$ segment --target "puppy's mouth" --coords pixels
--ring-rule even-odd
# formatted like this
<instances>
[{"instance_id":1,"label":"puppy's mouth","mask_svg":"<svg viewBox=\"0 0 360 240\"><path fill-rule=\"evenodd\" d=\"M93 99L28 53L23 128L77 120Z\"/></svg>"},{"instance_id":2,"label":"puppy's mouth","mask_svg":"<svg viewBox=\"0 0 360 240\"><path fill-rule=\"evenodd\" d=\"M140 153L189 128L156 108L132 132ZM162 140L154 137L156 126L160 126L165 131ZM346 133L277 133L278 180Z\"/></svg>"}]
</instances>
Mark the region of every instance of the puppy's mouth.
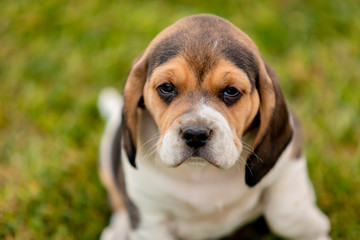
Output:
<instances>
[{"instance_id":1,"label":"puppy's mouth","mask_svg":"<svg viewBox=\"0 0 360 240\"><path fill-rule=\"evenodd\" d=\"M191 157L185 160L183 163L191 166L196 166L203 167L209 165L209 161L208 161L205 159L200 157L194 156L196 157Z\"/></svg>"},{"instance_id":2,"label":"puppy's mouth","mask_svg":"<svg viewBox=\"0 0 360 240\"><path fill-rule=\"evenodd\" d=\"M229 169L237 162L240 156L241 150L236 148L235 144L231 141L232 139L221 138L214 135L213 138L201 146L190 146L185 143L183 139L179 138L177 134L172 135L171 130L165 134L163 140L158 144L159 148L158 152L161 160L164 164L171 168L175 168L181 165L196 166L200 167L213 166L220 169ZM172 139L167 136L175 136Z\"/></svg>"},{"instance_id":3,"label":"puppy's mouth","mask_svg":"<svg viewBox=\"0 0 360 240\"><path fill-rule=\"evenodd\" d=\"M193 153L192 154L187 156L170 167L177 167L183 164L191 166L202 167L212 165L217 168L223 169L224 167L218 164L216 160L213 160L203 156L197 151L193 151Z\"/></svg>"},{"instance_id":4,"label":"puppy's mouth","mask_svg":"<svg viewBox=\"0 0 360 240\"><path fill-rule=\"evenodd\" d=\"M241 143L236 141L237 137L222 114L211 107L206 105L201 105L197 110L184 114L178 122L174 122L172 126L167 129L157 143L159 156L162 162L169 167L176 167L183 164L199 166L213 165L215 167L221 169L228 169L234 166L239 159L242 148Z\"/></svg>"}]
</instances>

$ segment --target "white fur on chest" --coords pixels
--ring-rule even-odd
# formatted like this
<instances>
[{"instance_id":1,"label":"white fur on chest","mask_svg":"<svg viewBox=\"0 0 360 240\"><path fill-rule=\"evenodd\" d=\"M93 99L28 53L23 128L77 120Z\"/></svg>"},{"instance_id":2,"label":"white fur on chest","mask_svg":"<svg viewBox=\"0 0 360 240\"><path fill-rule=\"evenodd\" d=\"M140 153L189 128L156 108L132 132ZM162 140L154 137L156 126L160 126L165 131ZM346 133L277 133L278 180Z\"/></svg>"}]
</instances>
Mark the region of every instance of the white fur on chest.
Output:
<instances>
[{"instance_id":1,"label":"white fur on chest","mask_svg":"<svg viewBox=\"0 0 360 240\"><path fill-rule=\"evenodd\" d=\"M259 215L261 208L259 201L261 193L258 189L251 189L246 186L244 182L243 169L237 168L226 170L218 169L212 165L204 166L195 166L183 165L173 169L157 164L148 159L137 159L138 169L133 169L126 161L122 162L125 166L126 182L130 197L134 200L135 204L139 207L140 215L149 213L153 215L155 219L159 218L161 219L165 218L167 227L176 235L184 239L202 239L210 236L214 237L221 236L234 230L235 228Z\"/></svg>"}]
</instances>

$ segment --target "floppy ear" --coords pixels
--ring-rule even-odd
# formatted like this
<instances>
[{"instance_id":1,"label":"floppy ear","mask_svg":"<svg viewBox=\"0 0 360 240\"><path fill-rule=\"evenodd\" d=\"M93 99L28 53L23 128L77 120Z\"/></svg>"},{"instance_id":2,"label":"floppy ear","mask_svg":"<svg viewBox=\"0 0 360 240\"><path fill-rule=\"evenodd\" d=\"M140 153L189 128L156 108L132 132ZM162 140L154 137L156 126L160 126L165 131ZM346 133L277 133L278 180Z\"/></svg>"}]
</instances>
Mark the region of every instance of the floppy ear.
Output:
<instances>
[{"instance_id":1,"label":"floppy ear","mask_svg":"<svg viewBox=\"0 0 360 240\"><path fill-rule=\"evenodd\" d=\"M277 160L289 142L292 136L292 129L289 118L289 114L285 100L280 88L278 77L272 68L264 62L264 64L260 64L259 68L259 76L256 83L260 98L260 108L259 112L260 118L260 124L259 129L254 141L253 147L254 151L247 160L247 165L245 175L245 181L248 186L254 186L266 175L275 164Z\"/></svg>"},{"instance_id":2,"label":"floppy ear","mask_svg":"<svg viewBox=\"0 0 360 240\"><path fill-rule=\"evenodd\" d=\"M136 156L136 131L137 111L138 107L143 107L143 89L146 81L147 71L147 61L144 55L140 55L134 62L130 72L127 79L124 90L124 105L122 117L121 129L122 135L122 139L126 153L130 162L132 166L136 168L135 158Z\"/></svg>"},{"instance_id":3,"label":"floppy ear","mask_svg":"<svg viewBox=\"0 0 360 240\"><path fill-rule=\"evenodd\" d=\"M146 79L147 65L146 60L142 60L142 54L137 59L135 59L125 85L124 92L124 104L121 123L118 127L112 141L111 150L111 163L113 172L113 178L122 196L123 201L128 211L132 228L136 228L139 221L139 215L136 207L130 199L126 191L126 185L125 187L123 168L121 160L121 149L123 145L131 165L136 168L135 160L136 154L136 116L137 108L143 106L142 98L143 94L143 89Z\"/></svg>"}]
</instances>

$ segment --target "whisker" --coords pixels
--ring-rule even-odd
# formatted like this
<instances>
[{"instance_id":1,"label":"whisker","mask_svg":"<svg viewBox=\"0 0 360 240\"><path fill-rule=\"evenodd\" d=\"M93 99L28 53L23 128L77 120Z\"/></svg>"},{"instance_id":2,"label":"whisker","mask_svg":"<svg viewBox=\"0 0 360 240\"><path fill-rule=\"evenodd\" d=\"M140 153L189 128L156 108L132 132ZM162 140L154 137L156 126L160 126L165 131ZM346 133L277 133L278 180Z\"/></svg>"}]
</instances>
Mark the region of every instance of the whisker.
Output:
<instances>
[{"instance_id":1,"label":"whisker","mask_svg":"<svg viewBox=\"0 0 360 240\"><path fill-rule=\"evenodd\" d=\"M262 163L264 161L254 152L254 148L249 144L243 141L241 141L243 145L243 148L248 151L250 151L247 153L250 153L254 155L258 161Z\"/></svg>"},{"instance_id":2,"label":"whisker","mask_svg":"<svg viewBox=\"0 0 360 240\"><path fill-rule=\"evenodd\" d=\"M144 157L143 158L143 159L147 159L148 157L152 155L156 152L157 152L156 149L157 151L156 145L154 145L150 148L149 148L147 152L146 152Z\"/></svg>"},{"instance_id":3,"label":"whisker","mask_svg":"<svg viewBox=\"0 0 360 240\"><path fill-rule=\"evenodd\" d=\"M151 137L145 142L142 144L140 148L145 148L146 146L147 145L151 143L155 140L157 140L160 135L160 133L158 133L156 134Z\"/></svg>"},{"instance_id":4,"label":"whisker","mask_svg":"<svg viewBox=\"0 0 360 240\"><path fill-rule=\"evenodd\" d=\"M241 157L237 160L239 161L236 161L234 166L240 173L242 169L243 164L244 166L244 161ZM246 166L246 163L245 164Z\"/></svg>"},{"instance_id":5,"label":"whisker","mask_svg":"<svg viewBox=\"0 0 360 240\"><path fill-rule=\"evenodd\" d=\"M252 172L250 167L249 167L247 163L246 166L250 172L253 177L253 172Z\"/></svg>"}]
</instances>

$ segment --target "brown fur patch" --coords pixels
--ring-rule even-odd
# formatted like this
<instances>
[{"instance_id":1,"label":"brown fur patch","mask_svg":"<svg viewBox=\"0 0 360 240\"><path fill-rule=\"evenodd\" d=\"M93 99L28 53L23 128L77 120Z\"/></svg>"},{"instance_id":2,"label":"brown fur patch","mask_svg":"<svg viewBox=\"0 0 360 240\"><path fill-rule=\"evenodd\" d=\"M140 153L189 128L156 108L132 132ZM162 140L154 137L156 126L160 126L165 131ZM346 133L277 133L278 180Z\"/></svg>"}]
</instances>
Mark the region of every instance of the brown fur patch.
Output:
<instances>
[{"instance_id":1,"label":"brown fur patch","mask_svg":"<svg viewBox=\"0 0 360 240\"><path fill-rule=\"evenodd\" d=\"M112 142L111 154L112 166L113 173L110 175L113 177L113 181L116 185L118 191L112 191L111 192L112 188L108 189L110 193L111 200L114 200L113 204L118 204L114 206L120 208L126 205L126 210L129 216L130 222L133 229L137 227L139 223L140 219L139 214L137 208L130 198L127 192L125 181L123 166L121 160L121 149L124 131L126 130L126 122L122 121L121 125L119 126ZM113 183L109 186L113 188Z\"/></svg>"}]
</instances>

